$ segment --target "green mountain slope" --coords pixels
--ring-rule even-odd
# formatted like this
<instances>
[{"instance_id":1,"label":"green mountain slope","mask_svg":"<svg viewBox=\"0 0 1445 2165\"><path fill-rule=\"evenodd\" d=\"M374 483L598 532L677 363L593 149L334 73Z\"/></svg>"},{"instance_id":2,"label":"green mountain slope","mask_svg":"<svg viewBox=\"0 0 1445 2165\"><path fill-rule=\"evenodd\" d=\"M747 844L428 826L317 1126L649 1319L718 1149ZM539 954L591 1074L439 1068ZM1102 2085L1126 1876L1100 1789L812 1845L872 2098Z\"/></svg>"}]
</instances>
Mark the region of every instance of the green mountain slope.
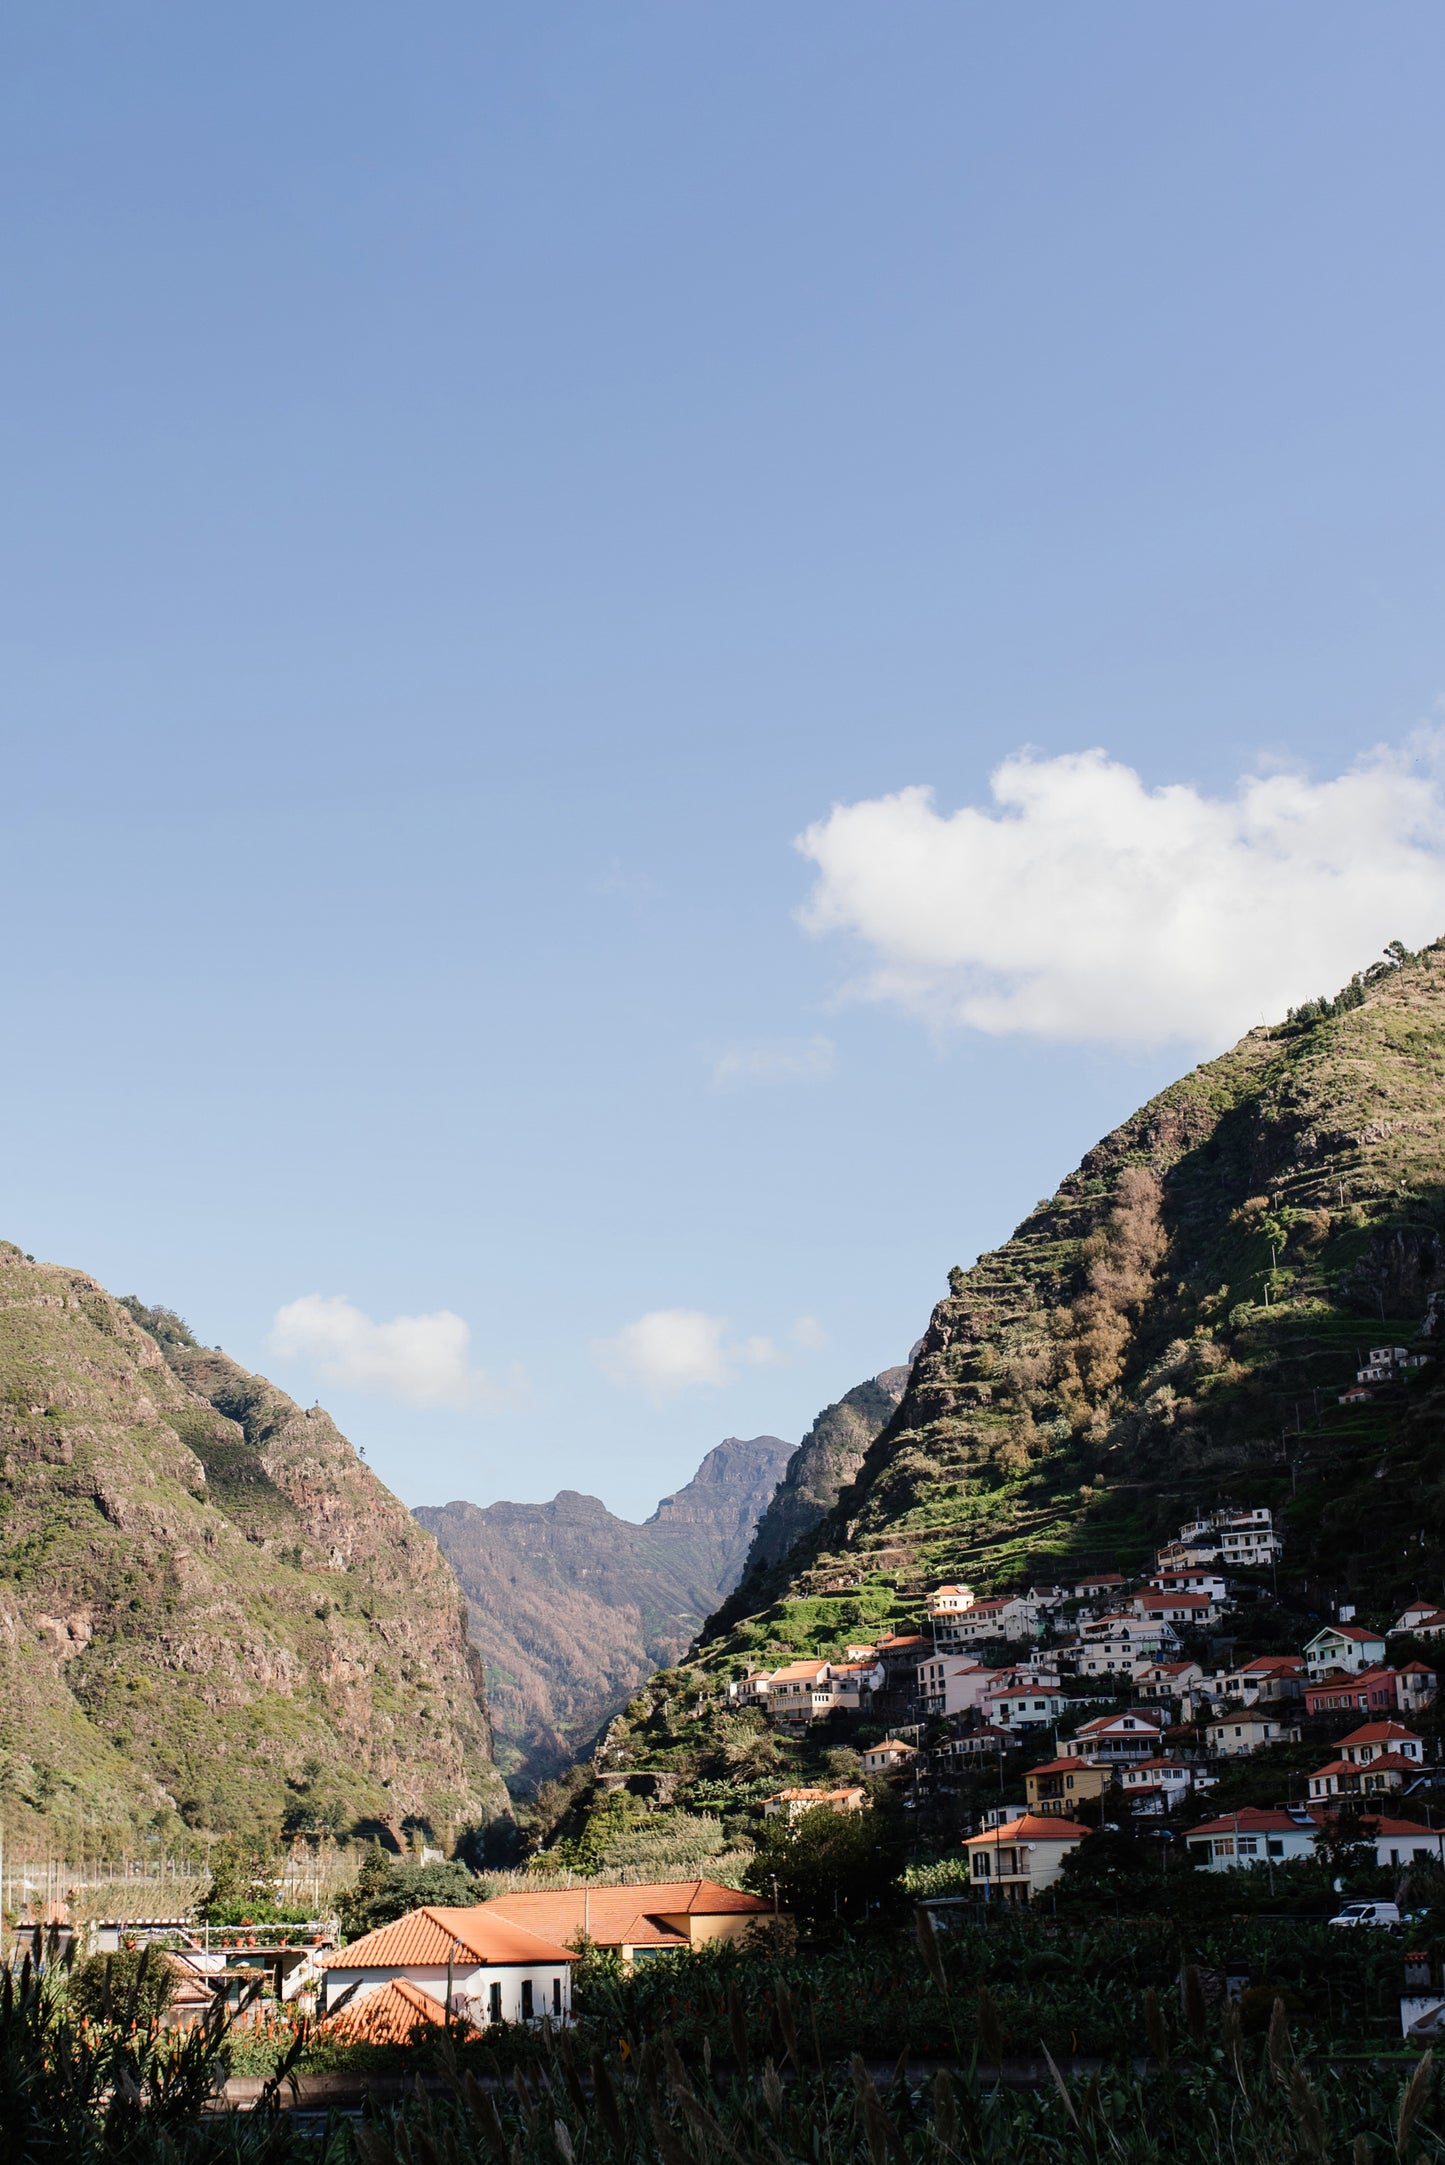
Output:
<instances>
[{"instance_id":1,"label":"green mountain slope","mask_svg":"<svg viewBox=\"0 0 1445 2165\"><path fill-rule=\"evenodd\" d=\"M1445 1599L1445 942L1417 956L1396 955L1345 989L1182 1077L1100 1142L1001 1248L950 1274L950 1293L934 1310L901 1404L828 1514L711 1619L686 1679L662 1676L619 1717L608 1744L615 1763L678 1770L675 1802L719 1806L727 1764L757 1747L727 1713L705 1712L707 1679L916 1623L931 1585L964 1577L984 1594L1101 1567L1140 1568L1188 1515L1222 1501L1273 1506L1288 1543L1278 1574L1280 1643L1300 1644L1327 1598L1349 1591L1364 1622L1385 1623L1414 1592ZM1440 1358L1359 1403L1341 1404L1371 1343L1440 1350Z\"/></svg>"},{"instance_id":2,"label":"green mountain slope","mask_svg":"<svg viewBox=\"0 0 1445 2165\"><path fill-rule=\"evenodd\" d=\"M765 1435L751 1439L728 1438L705 1457L695 1476L641 1525L617 1518L596 1498L567 1490L541 1506L500 1502L484 1508L463 1502L419 1509L415 1516L436 1538L467 1594L473 1632L484 1657L500 1765L524 1785L553 1774L572 1760L647 1674L676 1660L736 1581L756 1525L791 1454L787 1443Z\"/></svg>"},{"instance_id":3,"label":"green mountain slope","mask_svg":"<svg viewBox=\"0 0 1445 2165\"><path fill-rule=\"evenodd\" d=\"M194 1342L176 1317L116 1300L81 1272L37 1264L0 1242L0 1798L11 1835L45 1826L56 1844L175 1820L209 1831L369 1825L400 1835L410 1822L440 1837L497 1820L507 1801L491 1758L480 1666L468 1639L460 1592L433 1541L372 1475L319 1407L305 1413L275 1388Z\"/></svg>"},{"instance_id":4,"label":"green mountain slope","mask_svg":"<svg viewBox=\"0 0 1445 2165\"><path fill-rule=\"evenodd\" d=\"M951 1274L950 1294L934 1311L901 1406L835 1507L760 1589L759 1616L732 1625L733 1652L764 1639L818 1643L848 1602L819 1603L818 1586L847 1564L907 1615L930 1583L963 1574L983 1591L1104 1561L1133 1566L1193 1508L1225 1496L1277 1505L1290 1537L1285 1569L1302 1588L1343 1585L1382 1608L1423 1574L1438 1591L1445 1557L1439 1388L1429 1367L1408 1391L1387 1391L1359 1407L1338 1403L1370 1341L1412 1342L1435 1328L1429 1297L1445 1284L1445 949L1434 947L1289 1023L1253 1031L1226 1055L1185 1075L1097 1145L1002 1248Z\"/></svg>"}]
</instances>

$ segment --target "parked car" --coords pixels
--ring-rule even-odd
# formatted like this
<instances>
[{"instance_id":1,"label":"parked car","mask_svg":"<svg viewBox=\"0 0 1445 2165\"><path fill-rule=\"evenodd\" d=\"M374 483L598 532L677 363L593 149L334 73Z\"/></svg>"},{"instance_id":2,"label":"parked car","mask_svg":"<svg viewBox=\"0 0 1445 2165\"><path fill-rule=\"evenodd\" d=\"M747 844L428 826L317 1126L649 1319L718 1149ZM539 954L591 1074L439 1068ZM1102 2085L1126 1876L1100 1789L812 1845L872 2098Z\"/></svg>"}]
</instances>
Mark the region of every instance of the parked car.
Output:
<instances>
[{"instance_id":1,"label":"parked car","mask_svg":"<svg viewBox=\"0 0 1445 2165\"><path fill-rule=\"evenodd\" d=\"M1345 1904L1339 1913L1329 1920L1331 1925L1348 1927L1369 1926L1393 1926L1402 1923L1399 1907L1393 1902L1377 1900L1357 1900Z\"/></svg>"}]
</instances>

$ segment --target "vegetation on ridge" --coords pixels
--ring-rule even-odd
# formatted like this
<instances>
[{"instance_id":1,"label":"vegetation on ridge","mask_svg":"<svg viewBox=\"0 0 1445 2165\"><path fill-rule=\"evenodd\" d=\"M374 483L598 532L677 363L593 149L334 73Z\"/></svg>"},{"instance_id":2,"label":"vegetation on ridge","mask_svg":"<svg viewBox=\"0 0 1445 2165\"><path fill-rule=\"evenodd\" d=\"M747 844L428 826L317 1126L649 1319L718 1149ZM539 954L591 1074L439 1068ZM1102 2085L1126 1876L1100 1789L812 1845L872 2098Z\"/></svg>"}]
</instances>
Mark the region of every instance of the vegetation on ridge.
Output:
<instances>
[{"instance_id":1,"label":"vegetation on ridge","mask_svg":"<svg viewBox=\"0 0 1445 2165\"><path fill-rule=\"evenodd\" d=\"M455 1582L431 1539L368 1470L319 1406L309 1411L197 1340L173 1312L115 1300L84 1273L36 1263L0 1242L0 1799L13 1852L29 1838L93 1857L149 1834L166 1847L185 1847L187 1832L332 1837L371 1830L400 1845L413 1833L445 1841L498 1820L507 1802L491 1761L480 1672Z\"/></svg>"}]
</instances>

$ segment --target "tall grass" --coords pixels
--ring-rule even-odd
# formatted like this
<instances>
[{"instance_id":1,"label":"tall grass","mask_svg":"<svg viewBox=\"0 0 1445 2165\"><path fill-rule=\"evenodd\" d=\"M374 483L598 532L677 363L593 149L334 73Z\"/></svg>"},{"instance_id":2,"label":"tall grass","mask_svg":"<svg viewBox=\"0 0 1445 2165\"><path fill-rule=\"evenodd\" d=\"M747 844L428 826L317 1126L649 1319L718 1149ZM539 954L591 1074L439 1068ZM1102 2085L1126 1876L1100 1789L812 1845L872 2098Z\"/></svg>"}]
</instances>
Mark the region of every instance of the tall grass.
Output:
<instances>
[{"instance_id":1,"label":"tall grass","mask_svg":"<svg viewBox=\"0 0 1445 2165\"><path fill-rule=\"evenodd\" d=\"M1170 2034L1162 2008L1136 2041L1140 2054L1162 2046L1165 2063L1144 2074L1129 2063L1074 2081L1054 2067L1043 2086L1010 2090L977 2061L923 2078L871 2066L859 2055L829 2066L821 2047L812 2008L782 1990L774 1995L772 2035L764 2052L739 2024L726 2065L707 2048L691 2057L670 2037L592 2041L574 2033L552 2037L541 2055L492 2088L458 2065L446 2095L410 2102L355 2133L361 2165L789 2165L1126 2165L1431 2165L1445 2154L1433 2112L1434 2068L1427 2055L1406 2082L1366 2072L1339 2074L1297 2056L1281 2009L1266 2038L1247 2041L1231 2006L1198 2037Z\"/></svg>"}]
</instances>

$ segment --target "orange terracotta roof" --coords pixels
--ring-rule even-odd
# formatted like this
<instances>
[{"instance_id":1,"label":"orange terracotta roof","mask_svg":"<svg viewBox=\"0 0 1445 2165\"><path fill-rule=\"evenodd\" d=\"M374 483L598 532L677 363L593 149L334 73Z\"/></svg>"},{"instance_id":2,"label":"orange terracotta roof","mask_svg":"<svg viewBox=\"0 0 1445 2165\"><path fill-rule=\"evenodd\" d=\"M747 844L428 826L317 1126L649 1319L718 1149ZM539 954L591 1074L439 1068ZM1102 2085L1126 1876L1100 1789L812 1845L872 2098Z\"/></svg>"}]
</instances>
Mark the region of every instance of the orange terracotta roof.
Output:
<instances>
[{"instance_id":1,"label":"orange terracotta roof","mask_svg":"<svg viewBox=\"0 0 1445 2165\"><path fill-rule=\"evenodd\" d=\"M449 1961L461 1967L474 1962L501 1965L573 1959L568 1950L496 1911L489 1904L466 1908L423 1907L379 1928L323 1959L322 1968L344 1970L361 1968L416 1967L445 1969Z\"/></svg>"},{"instance_id":2,"label":"orange terracotta roof","mask_svg":"<svg viewBox=\"0 0 1445 2165\"><path fill-rule=\"evenodd\" d=\"M1313 1835L1323 1823L1323 1816L1314 1812L1299 1818L1281 1808L1268 1808L1241 1806L1237 1812L1211 1821L1189 1830L1188 1839L1192 1840L1199 1836L1223 1834L1297 1831Z\"/></svg>"},{"instance_id":3,"label":"orange terracotta roof","mask_svg":"<svg viewBox=\"0 0 1445 2165\"><path fill-rule=\"evenodd\" d=\"M1081 1839L1093 1831L1081 1824L1057 1817L1047 1817L1026 1812L1017 1819L969 1839L964 1845L970 1847L983 1843L1019 1841L1063 1841Z\"/></svg>"},{"instance_id":4,"label":"orange terracotta roof","mask_svg":"<svg viewBox=\"0 0 1445 2165\"><path fill-rule=\"evenodd\" d=\"M407 1980L398 1978L351 2000L325 2023L326 2035L342 2043L409 2044L420 2028L445 2026L447 2018L444 2003ZM473 2034L473 2026L461 2017L453 2016L452 2029Z\"/></svg>"},{"instance_id":5,"label":"orange terracotta roof","mask_svg":"<svg viewBox=\"0 0 1445 2165\"><path fill-rule=\"evenodd\" d=\"M636 1944L686 1944L686 1940L665 1920L681 1916L759 1915L772 1913L769 1901L701 1879L637 1885L624 1887L592 1885L584 1889L523 1891L494 1897L485 1907L486 1912L570 1942L586 1934L597 1944L618 1946Z\"/></svg>"},{"instance_id":6,"label":"orange terracotta roof","mask_svg":"<svg viewBox=\"0 0 1445 2165\"><path fill-rule=\"evenodd\" d=\"M1383 1720L1365 1724L1340 1740L1342 1746L1367 1743L1392 1743L1398 1740L1417 1742L1421 1741L1415 1734L1402 1725L1390 1720Z\"/></svg>"},{"instance_id":7,"label":"orange terracotta roof","mask_svg":"<svg viewBox=\"0 0 1445 2165\"><path fill-rule=\"evenodd\" d=\"M1064 1756L1044 1763L1029 1770L1031 1775L1060 1772L1088 1771L1101 1773L1105 1770L1092 1767L1090 1763L1076 1757Z\"/></svg>"},{"instance_id":8,"label":"orange terracotta roof","mask_svg":"<svg viewBox=\"0 0 1445 2165\"><path fill-rule=\"evenodd\" d=\"M810 1661L802 1660L784 1666L773 1673L772 1681L776 1684L789 1681L806 1681L816 1678L830 1667L829 1663L823 1660Z\"/></svg>"},{"instance_id":9,"label":"orange terracotta roof","mask_svg":"<svg viewBox=\"0 0 1445 2165\"><path fill-rule=\"evenodd\" d=\"M786 1788L772 1794L763 1800L765 1804L781 1802L801 1802L824 1803L841 1798L860 1796L866 1793L857 1785L827 1789L812 1787Z\"/></svg>"}]
</instances>

